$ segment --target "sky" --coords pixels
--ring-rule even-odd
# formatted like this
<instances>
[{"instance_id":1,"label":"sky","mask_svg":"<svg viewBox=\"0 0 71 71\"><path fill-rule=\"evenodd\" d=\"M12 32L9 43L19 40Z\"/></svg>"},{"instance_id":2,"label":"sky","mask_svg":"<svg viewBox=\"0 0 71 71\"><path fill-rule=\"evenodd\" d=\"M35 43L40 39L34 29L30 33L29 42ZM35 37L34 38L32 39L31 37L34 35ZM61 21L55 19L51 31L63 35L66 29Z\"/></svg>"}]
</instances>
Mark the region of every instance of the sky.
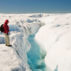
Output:
<instances>
[{"instance_id":1,"label":"sky","mask_svg":"<svg viewBox=\"0 0 71 71\"><path fill-rule=\"evenodd\" d=\"M0 13L34 13L32 12L37 13L35 12L39 13L52 12L52 13L55 12L71 12L71 0L0 0Z\"/></svg>"}]
</instances>

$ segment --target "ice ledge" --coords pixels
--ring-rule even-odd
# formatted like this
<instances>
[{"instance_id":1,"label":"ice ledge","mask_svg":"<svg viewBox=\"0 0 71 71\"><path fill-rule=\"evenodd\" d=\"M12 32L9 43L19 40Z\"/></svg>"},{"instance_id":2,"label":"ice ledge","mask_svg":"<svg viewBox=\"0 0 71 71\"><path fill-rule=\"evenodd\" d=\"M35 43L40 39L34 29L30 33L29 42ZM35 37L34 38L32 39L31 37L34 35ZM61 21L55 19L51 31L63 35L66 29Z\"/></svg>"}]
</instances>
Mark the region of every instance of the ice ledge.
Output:
<instances>
[{"instance_id":1,"label":"ice ledge","mask_svg":"<svg viewBox=\"0 0 71 71\"><path fill-rule=\"evenodd\" d=\"M14 50L12 47L8 47L3 44L0 44L0 71L21 71L20 64L20 60L18 59Z\"/></svg>"}]
</instances>

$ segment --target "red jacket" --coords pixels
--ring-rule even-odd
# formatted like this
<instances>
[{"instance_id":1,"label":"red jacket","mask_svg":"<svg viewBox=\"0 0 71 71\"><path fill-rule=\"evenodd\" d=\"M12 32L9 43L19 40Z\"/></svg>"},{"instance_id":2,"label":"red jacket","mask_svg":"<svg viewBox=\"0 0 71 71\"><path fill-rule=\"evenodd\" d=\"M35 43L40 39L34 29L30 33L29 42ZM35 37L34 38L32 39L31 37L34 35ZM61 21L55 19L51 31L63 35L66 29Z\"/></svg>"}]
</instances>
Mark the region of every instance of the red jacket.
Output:
<instances>
[{"instance_id":1,"label":"red jacket","mask_svg":"<svg viewBox=\"0 0 71 71\"><path fill-rule=\"evenodd\" d=\"M4 33L8 34L9 30L8 22L9 22L7 19L3 25L4 29Z\"/></svg>"}]
</instances>

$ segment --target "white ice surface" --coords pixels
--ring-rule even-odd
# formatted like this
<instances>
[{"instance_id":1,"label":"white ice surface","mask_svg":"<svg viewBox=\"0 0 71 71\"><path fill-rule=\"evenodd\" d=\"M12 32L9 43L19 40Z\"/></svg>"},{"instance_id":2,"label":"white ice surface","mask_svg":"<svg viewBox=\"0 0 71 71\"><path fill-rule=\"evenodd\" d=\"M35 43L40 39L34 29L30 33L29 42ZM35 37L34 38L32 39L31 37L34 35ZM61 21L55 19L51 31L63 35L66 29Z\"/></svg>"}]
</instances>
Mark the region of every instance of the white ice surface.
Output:
<instances>
[{"instance_id":1,"label":"white ice surface","mask_svg":"<svg viewBox=\"0 0 71 71\"><path fill-rule=\"evenodd\" d=\"M35 39L37 42L41 47L43 49L47 52L47 54L45 58L45 62L47 66L50 70L47 71L53 70L51 71L71 71L71 14L69 13L65 13L67 14L0 14L1 18L0 16L0 24L4 23L5 19L9 19L10 23L9 25L10 27L10 37L12 45L15 45L11 48L7 47L3 44L5 44L4 40L4 36L1 32L0 35L0 41L1 39L0 44L0 71L13 71L17 70L22 71L22 68L25 71L30 71L29 64L28 66L27 60L27 56L26 54L29 50L31 45L30 44L27 39L29 35L35 34L38 30L38 34L37 32ZM40 26L44 25L42 23L46 24L42 27ZM25 47L27 48L22 48ZM40 31L39 29L40 27ZM24 41L25 39L25 43Z\"/></svg>"},{"instance_id":2,"label":"white ice surface","mask_svg":"<svg viewBox=\"0 0 71 71\"><path fill-rule=\"evenodd\" d=\"M41 21L45 22L46 25L41 28L37 34L35 38L38 43L42 46L43 46L43 49L45 49L47 53L45 60L45 62L47 66L48 67L53 71L71 71L71 14L50 14L49 16L45 17L42 18Z\"/></svg>"}]
</instances>

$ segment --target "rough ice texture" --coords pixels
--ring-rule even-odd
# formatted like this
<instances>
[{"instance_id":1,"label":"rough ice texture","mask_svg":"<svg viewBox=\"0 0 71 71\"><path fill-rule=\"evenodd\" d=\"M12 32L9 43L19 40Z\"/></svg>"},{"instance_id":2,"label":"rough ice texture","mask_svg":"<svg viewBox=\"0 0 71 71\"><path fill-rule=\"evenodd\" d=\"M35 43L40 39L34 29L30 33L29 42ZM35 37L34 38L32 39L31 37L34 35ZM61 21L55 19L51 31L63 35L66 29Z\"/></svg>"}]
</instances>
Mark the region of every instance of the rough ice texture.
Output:
<instances>
[{"instance_id":1,"label":"rough ice texture","mask_svg":"<svg viewBox=\"0 0 71 71\"><path fill-rule=\"evenodd\" d=\"M34 18L36 19L30 17L30 18L28 17L32 15L23 14L25 15L21 14L23 15L18 14L20 15L12 14L0 14L1 18L0 17L1 21L0 19L0 24L3 24L6 18L7 19L9 20L10 33L9 37L10 35L10 42L12 45L12 47L9 47L5 46L4 34L0 32L0 71L31 71L30 66L28 63L27 52L30 50L31 46L30 42L28 41L28 37L31 35L35 35L39 29L43 24L44 23L41 23L38 19ZM35 37L31 38L34 39L34 38Z\"/></svg>"},{"instance_id":2,"label":"rough ice texture","mask_svg":"<svg viewBox=\"0 0 71 71\"><path fill-rule=\"evenodd\" d=\"M10 30L10 40L12 41L10 41L13 46L14 47L10 47L10 48L5 46L4 38L4 34L0 33L0 71L31 71L30 66L27 61L28 61L27 54L28 50L29 51L31 47L31 42L30 42L27 40L30 35L36 35L36 38L35 36L31 39L35 39L38 44L40 45L41 49L42 49L47 52L45 59L45 62L47 66L47 70L45 71L71 71L71 54L70 56L71 52L71 13L67 13L63 14L0 14L0 24L3 24L5 20L5 19L9 19L10 23L9 22ZM43 51L42 50L41 54L44 55ZM38 69L38 71L44 71L39 69ZM46 24L43 26L41 25Z\"/></svg>"}]
</instances>

